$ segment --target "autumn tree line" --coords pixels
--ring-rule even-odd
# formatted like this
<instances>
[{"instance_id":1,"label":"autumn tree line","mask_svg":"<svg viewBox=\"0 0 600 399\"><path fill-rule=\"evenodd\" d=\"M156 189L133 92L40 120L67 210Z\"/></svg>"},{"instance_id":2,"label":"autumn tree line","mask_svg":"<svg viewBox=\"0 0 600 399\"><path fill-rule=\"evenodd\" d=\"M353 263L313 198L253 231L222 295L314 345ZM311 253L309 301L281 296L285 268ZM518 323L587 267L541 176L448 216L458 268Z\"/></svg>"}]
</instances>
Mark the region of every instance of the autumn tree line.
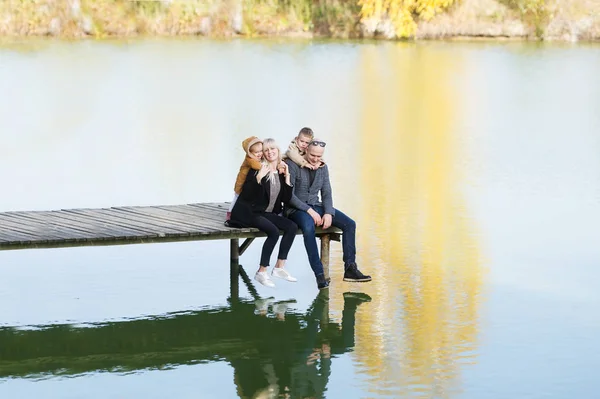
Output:
<instances>
[{"instance_id":1,"label":"autumn tree line","mask_svg":"<svg viewBox=\"0 0 600 399\"><path fill-rule=\"evenodd\" d=\"M240 36L314 36L346 38L377 37L389 39L409 39L421 36L419 32L433 32L428 36L518 36L544 38L550 28L561 34L583 33L593 39L600 36L600 11L595 0L2 0L0 4L0 36L34 36L89 37L159 35L157 36L198 35L217 37ZM512 25L512 30L498 29L498 25Z\"/></svg>"}]
</instances>

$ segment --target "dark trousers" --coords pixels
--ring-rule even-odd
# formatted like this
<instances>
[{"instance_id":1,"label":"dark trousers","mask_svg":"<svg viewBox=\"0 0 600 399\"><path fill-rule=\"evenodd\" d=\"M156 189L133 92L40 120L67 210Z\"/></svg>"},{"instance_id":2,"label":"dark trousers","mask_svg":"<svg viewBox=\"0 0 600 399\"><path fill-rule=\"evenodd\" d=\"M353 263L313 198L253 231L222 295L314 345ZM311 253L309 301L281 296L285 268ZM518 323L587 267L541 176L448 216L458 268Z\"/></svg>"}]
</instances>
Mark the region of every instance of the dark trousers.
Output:
<instances>
[{"instance_id":1,"label":"dark trousers","mask_svg":"<svg viewBox=\"0 0 600 399\"><path fill-rule=\"evenodd\" d=\"M316 227L312 218L307 212L297 210L290 214L289 218L294 221L303 232L304 243L308 257L310 265L315 275L323 274L323 267L319 255L315 232ZM335 215L332 219L332 225L341 229L343 233L342 238L343 261L345 265L355 262L356 256L355 236L356 228L356 222L339 210L335 209ZM320 216L324 216L324 209L320 206L311 206Z\"/></svg>"},{"instance_id":2,"label":"dark trousers","mask_svg":"<svg viewBox=\"0 0 600 399\"><path fill-rule=\"evenodd\" d=\"M280 244L278 258L283 260L287 259L288 254L294 240L298 227L293 221L282 216L277 215L271 212L254 215L251 221L251 226L257 228L267 234L267 238L263 246L261 255L260 266L269 266L271 256L280 234L280 230L283 230L283 236Z\"/></svg>"}]
</instances>

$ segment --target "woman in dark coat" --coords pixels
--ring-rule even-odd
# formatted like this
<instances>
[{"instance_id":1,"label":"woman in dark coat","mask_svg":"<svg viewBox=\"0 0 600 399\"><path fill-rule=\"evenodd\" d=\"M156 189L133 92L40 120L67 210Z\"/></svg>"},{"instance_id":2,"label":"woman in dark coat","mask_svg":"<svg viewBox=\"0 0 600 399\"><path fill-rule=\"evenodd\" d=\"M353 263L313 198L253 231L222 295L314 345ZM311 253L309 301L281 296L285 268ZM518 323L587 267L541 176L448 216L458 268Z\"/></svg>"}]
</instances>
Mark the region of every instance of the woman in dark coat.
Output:
<instances>
[{"instance_id":1,"label":"woman in dark coat","mask_svg":"<svg viewBox=\"0 0 600 399\"><path fill-rule=\"evenodd\" d=\"M291 276L284 267L286 259L297 232L298 227L293 221L282 216L283 203L288 203L292 196L292 188L287 164L282 162L279 148L273 139L265 139L263 143L263 157L266 161L258 172L251 171L247 176L243 186L242 191L232 210L230 221L232 225L238 225L244 227L255 227L267 234L267 238L263 246L259 268L255 275L255 280L268 287L275 287L267 272L267 268L270 263L270 258L282 229L283 235L280 245L277 262L271 273L272 276L294 282L298 280Z\"/></svg>"}]
</instances>

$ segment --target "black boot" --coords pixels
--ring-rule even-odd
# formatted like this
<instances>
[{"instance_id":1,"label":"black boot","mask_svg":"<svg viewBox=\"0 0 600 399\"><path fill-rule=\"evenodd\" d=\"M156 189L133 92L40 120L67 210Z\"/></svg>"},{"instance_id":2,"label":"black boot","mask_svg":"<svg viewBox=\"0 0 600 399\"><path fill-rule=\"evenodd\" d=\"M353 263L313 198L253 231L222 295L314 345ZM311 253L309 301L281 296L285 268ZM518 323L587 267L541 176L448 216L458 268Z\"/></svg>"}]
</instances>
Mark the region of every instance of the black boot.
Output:
<instances>
[{"instance_id":1,"label":"black boot","mask_svg":"<svg viewBox=\"0 0 600 399\"><path fill-rule=\"evenodd\" d=\"M345 303L346 304L351 304L356 306L362 303L367 302L371 302L372 298L367 294L366 293L354 292L344 292L343 295Z\"/></svg>"},{"instance_id":2,"label":"black boot","mask_svg":"<svg viewBox=\"0 0 600 399\"><path fill-rule=\"evenodd\" d=\"M316 278L317 284L319 289L321 290L329 287L329 279L325 279L324 274L320 274L316 276Z\"/></svg>"},{"instance_id":3,"label":"black boot","mask_svg":"<svg viewBox=\"0 0 600 399\"><path fill-rule=\"evenodd\" d=\"M368 282L372 280L370 276L362 274L358 269L357 264L353 262L345 265L345 271L343 280L347 282Z\"/></svg>"}]
</instances>

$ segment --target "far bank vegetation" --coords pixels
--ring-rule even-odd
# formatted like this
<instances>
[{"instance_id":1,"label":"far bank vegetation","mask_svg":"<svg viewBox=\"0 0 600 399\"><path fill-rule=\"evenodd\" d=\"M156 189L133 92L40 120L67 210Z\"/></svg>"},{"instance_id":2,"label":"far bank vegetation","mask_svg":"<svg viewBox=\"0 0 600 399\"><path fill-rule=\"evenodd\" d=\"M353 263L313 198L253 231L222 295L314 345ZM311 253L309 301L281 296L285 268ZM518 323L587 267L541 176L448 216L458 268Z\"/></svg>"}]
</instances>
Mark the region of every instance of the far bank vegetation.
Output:
<instances>
[{"instance_id":1,"label":"far bank vegetation","mask_svg":"<svg viewBox=\"0 0 600 399\"><path fill-rule=\"evenodd\" d=\"M416 39L459 37L515 37L571 41L600 39L600 0L2 0L0 4L0 36L13 36L104 37L200 35L214 37L296 36L350 38L376 37L388 39Z\"/></svg>"}]
</instances>

